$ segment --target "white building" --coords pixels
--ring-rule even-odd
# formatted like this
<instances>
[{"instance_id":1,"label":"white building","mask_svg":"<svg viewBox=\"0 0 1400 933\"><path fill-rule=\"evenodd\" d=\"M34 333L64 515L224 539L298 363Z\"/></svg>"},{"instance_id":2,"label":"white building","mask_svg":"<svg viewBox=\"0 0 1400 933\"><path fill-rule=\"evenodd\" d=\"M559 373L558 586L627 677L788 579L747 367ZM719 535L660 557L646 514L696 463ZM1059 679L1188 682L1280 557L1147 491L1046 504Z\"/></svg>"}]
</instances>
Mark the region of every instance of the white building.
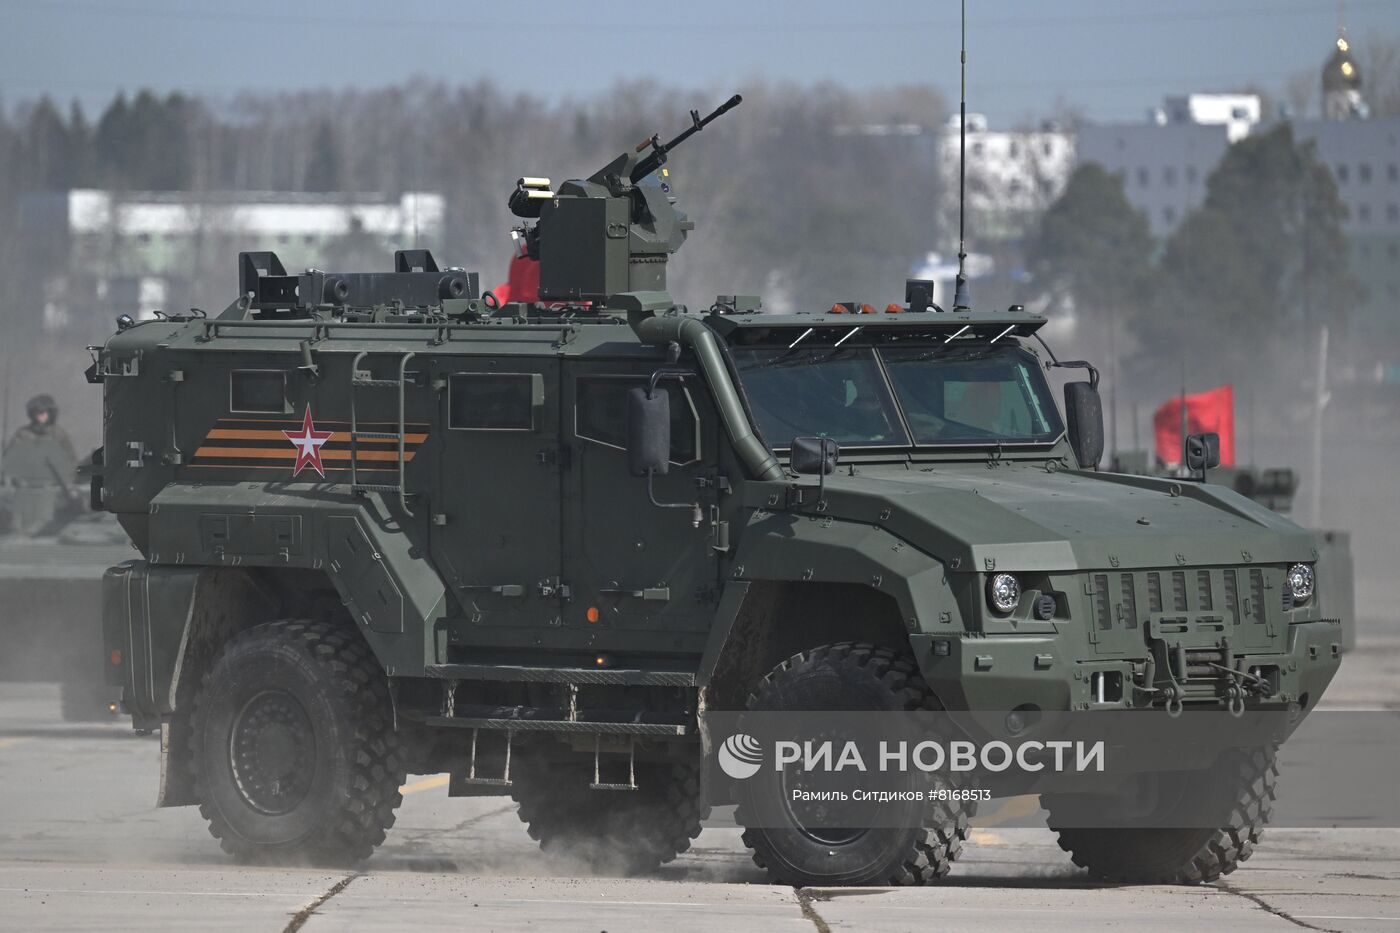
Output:
<instances>
[{"instance_id":1,"label":"white building","mask_svg":"<svg viewBox=\"0 0 1400 933\"><path fill-rule=\"evenodd\" d=\"M1232 143L1248 135L1254 125L1260 122L1262 110L1261 101L1257 94L1194 93L1190 95L1166 97L1163 105L1153 112L1151 121L1159 125L1176 124L1225 125L1228 140Z\"/></svg>"},{"instance_id":2,"label":"white building","mask_svg":"<svg viewBox=\"0 0 1400 933\"><path fill-rule=\"evenodd\" d=\"M317 195L265 192L234 192L120 193L89 189L74 189L61 195L69 233L75 237L116 235L134 238L145 244L161 239L195 236L215 228L221 233L268 242L314 244L355 231L394 239L417 232L442 230L445 207L441 194L408 192L395 199L358 195Z\"/></svg>"},{"instance_id":3,"label":"white building","mask_svg":"<svg viewBox=\"0 0 1400 933\"><path fill-rule=\"evenodd\" d=\"M1314 144L1319 160L1331 169L1344 208L1343 227L1352 244L1352 271L1368 292L1365 305L1352 316L1362 340L1368 334L1393 337L1400 329L1400 119L1363 119L1365 109L1353 85L1337 90L1352 104L1326 109L1337 118L1294 121L1294 138ZM1239 139L1235 106L1248 95L1191 95L1181 107L1169 103L1144 124L1096 125L1081 127L1078 139L1079 159L1098 162L1123 178L1127 200L1147 216L1152 232L1160 238L1170 235L1190 211L1205 201L1205 182L1231 143ZM1261 127L1256 113L1241 105L1240 111L1251 132ZM1329 60L1323 86L1328 86L1328 74L1340 67L1335 60ZM1209 107L1199 104L1202 98L1220 98ZM1195 115L1202 119L1175 119Z\"/></svg>"},{"instance_id":4,"label":"white building","mask_svg":"<svg viewBox=\"0 0 1400 933\"><path fill-rule=\"evenodd\" d=\"M1062 192L1075 163L1074 137L1050 123L1033 130L992 131L984 115L974 113L967 115L966 153L967 209L969 230L981 239L1001 240L1019 236ZM943 230L957 231L959 157L961 120L956 114L948 119L938 142L942 201Z\"/></svg>"},{"instance_id":5,"label":"white building","mask_svg":"<svg viewBox=\"0 0 1400 933\"><path fill-rule=\"evenodd\" d=\"M1319 159L1331 169L1344 210L1343 227L1352 245L1352 271L1367 289L1367 303L1358 316L1386 326L1392 339L1400 333L1400 118L1378 119L1315 120L1296 123L1294 129L1297 138L1314 142Z\"/></svg>"},{"instance_id":6,"label":"white building","mask_svg":"<svg viewBox=\"0 0 1400 933\"><path fill-rule=\"evenodd\" d=\"M1153 110L1147 123L1083 125L1078 132L1078 158L1098 163L1124 179L1125 193L1130 203L1147 216L1153 234L1162 238L1170 234L1187 214L1204 203L1206 180L1231 143L1247 136L1260 120L1260 101L1256 94L1196 94L1166 99L1163 106Z\"/></svg>"},{"instance_id":7,"label":"white building","mask_svg":"<svg viewBox=\"0 0 1400 933\"><path fill-rule=\"evenodd\" d=\"M183 309L186 304L234 297L238 251L276 251L288 268L333 267L342 263L389 271L392 250L440 242L445 222L445 200L438 193L410 192L390 197L361 194L311 194L272 192L117 192L76 188L70 191L30 195L24 203L23 224L34 255L31 266L44 272L43 321L47 330L81 325L95 317L105 322L117 315L149 316L155 310Z\"/></svg>"}]
</instances>

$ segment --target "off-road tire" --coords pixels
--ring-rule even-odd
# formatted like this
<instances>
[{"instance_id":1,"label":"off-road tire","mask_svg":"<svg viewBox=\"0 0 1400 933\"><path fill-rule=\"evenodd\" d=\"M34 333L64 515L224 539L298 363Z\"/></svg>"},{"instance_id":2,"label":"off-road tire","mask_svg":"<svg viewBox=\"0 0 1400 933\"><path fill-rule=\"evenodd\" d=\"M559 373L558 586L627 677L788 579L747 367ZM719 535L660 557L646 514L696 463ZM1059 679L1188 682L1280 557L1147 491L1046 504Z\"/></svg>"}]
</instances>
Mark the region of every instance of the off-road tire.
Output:
<instances>
[{"instance_id":1,"label":"off-road tire","mask_svg":"<svg viewBox=\"0 0 1400 933\"><path fill-rule=\"evenodd\" d=\"M868 829L850 852L833 854L832 846L811 839L797 828L765 828L751 825L755 805L749 795L758 786L752 777L736 786L738 805L735 818L744 829L743 840L757 866L765 870L773 883L796 886L873 884L908 886L929 884L948 875L967 838L977 802L940 800L922 804L906 827ZM782 662L764 677L746 703L751 712L800 709L917 711L942 709L909 653L865 643L844 642L811 648ZM790 705L795 697L817 697L818 706L800 707Z\"/></svg>"},{"instance_id":2,"label":"off-road tire","mask_svg":"<svg viewBox=\"0 0 1400 933\"><path fill-rule=\"evenodd\" d=\"M385 674L357 633L323 621L283 620L256 626L231 640L204 675L192 716L191 761L201 813L225 852L246 861L346 865L369 857L393 824L404 772ZM293 788L282 798L283 779Z\"/></svg>"},{"instance_id":3,"label":"off-road tire","mask_svg":"<svg viewBox=\"0 0 1400 933\"><path fill-rule=\"evenodd\" d=\"M1097 797L1089 799L1042 795L1041 804L1049 813L1048 825L1057 832L1060 847L1069 853L1075 865L1087 869L1093 879L1118 883L1191 885L1211 882L1233 871L1252 854L1270 817L1276 794L1278 771L1272 747L1228 752L1211 770L1181 778L1211 788L1217 796L1207 807L1220 815L1219 826L1212 828L1138 827L1111 826L1103 828L1057 827L1057 815L1095 810L1113 820L1114 806L1113 798Z\"/></svg>"},{"instance_id":4,"label":"off-road tire","mask_svg":"<svg viewBox=\"0 0 1400 933\"><path fill-rule=\"evenodd\" d=\"M588 787L593 778L592 756L562 762L540 755L525 755L513 773L512 796L518 805L518 816L546 855L585 862L592 870L607 874L633 875L651 872L688 850L711 810L702 797L700 763L636 762L636 790L593 790Z\"/></svg>"}]
</instances>

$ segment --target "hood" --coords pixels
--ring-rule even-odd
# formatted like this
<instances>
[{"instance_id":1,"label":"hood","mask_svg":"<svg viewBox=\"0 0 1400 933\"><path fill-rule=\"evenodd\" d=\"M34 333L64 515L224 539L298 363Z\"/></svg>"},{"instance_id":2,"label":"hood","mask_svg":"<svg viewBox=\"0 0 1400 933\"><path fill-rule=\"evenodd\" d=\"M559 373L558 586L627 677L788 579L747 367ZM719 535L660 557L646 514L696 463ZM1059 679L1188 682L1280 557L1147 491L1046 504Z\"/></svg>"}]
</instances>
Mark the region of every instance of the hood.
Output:
<instances>
[{"instance_id":1,"label":"hood","mask_svg":"<svg viewBox=\"0 0 1400 933\"><path fill-rule=\"evenodd\" d=\"M1118 567L1218 566L1315 560L1313 534L1273 512L1224 487L1187 481L1070 470L1050 472L1040 465L1005 465L990 469L983 463L904 469L865 469L853 476L834 475L827 480L829 512L836 517L878 523L945 562L961 557L962 569L1061 570Z\"/></svg>"}]
</instances>

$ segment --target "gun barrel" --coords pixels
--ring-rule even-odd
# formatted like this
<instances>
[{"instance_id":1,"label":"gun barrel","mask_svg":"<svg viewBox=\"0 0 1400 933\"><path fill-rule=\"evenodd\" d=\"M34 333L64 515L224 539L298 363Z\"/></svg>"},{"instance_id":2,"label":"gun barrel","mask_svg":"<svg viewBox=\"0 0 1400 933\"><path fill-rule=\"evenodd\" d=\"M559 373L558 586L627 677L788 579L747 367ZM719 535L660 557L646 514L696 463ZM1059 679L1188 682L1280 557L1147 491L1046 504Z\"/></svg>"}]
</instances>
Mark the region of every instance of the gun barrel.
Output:
<instances>
[{"instance_id":1,"label":"gun barrel","mask_svg":"<svg viewBox=\"0 0 1400 933\"><path fill-rule=\"evenodd\" d=\"M736 94L702 119L697 111L691 110L692 125L665 144L654 147L652 153L638 163L631 172L630 179L634 184L654 172L665 160L666 154L707 125L742 102L742 95Z\"/></svg>"}]
</instances>

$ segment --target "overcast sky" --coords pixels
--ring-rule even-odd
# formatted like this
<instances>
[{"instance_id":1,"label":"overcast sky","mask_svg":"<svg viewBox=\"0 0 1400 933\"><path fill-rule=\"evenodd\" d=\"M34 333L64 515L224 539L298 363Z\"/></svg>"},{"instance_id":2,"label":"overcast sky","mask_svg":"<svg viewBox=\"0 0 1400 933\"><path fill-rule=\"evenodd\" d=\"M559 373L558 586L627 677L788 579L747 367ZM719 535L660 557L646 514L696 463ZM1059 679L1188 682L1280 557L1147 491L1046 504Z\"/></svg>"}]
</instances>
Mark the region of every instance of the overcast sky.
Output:
<instances>
[{"instance_id":1,"label":"overcast sky","mask_svg":"<svg viewBox=\"0 0 1400 933\"><path fill-rule=\"evenodd\" d=\"M243 89L260 90L382 85L420 76L461 84L489 78L507 91L526 91L553 99L601 90L622 77L656 77L676 86L724 89L751 78L809 83L827 79L856 87L932 81L954 102L957 90L958 6L954 0L810 0L778 3L755 0L710 0L687 4L609 0L574 2L402 0L387 4L358 0L237 0L0 0L0 97L7 105L45 93L101 109L119 89L183 90L224 97ZM1329 0L969 0L969 107L1001 125L1050 114L1061 99L1097 120L1140 119L1164 94L1233 88L1249 82L1277 89L1296 71L1319 69L1337 30L1338 3ZM1361 43L1369 33L1400 37L1400 0L1346 0L1349 34Z\"/></svg>"}]
</instances>

